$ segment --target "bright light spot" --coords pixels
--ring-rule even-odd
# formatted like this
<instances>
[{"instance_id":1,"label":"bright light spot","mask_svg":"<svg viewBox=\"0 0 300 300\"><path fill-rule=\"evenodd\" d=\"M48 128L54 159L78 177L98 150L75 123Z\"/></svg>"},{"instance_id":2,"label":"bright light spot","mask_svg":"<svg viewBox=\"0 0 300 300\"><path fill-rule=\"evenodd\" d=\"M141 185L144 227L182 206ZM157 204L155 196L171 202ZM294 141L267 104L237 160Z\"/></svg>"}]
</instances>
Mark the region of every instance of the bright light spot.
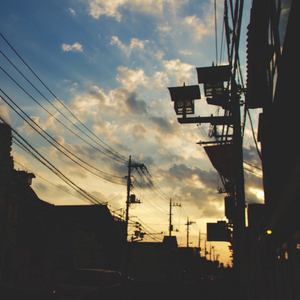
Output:
<instances>
[{"instance_id":1,"label":"bright light spot","mask_svg":"<svg viewBox=\"0 0 300 300\"><path fill-rule=\"evenodd\" d=\"M272 234L272 230L267 230L267 234L270 235Z\"/></svg>"},{"instance_id":2,"label":"bright light spot","mask_svg":"<svg viewBox=\"0 0 300 300\"><path fill-rule=\"evenodd\" d=\"M264 191L259 189L250 189L251 192L254 193L257 197L258 198L262 200L264 200Z\"/></svg>"}]
</instances>

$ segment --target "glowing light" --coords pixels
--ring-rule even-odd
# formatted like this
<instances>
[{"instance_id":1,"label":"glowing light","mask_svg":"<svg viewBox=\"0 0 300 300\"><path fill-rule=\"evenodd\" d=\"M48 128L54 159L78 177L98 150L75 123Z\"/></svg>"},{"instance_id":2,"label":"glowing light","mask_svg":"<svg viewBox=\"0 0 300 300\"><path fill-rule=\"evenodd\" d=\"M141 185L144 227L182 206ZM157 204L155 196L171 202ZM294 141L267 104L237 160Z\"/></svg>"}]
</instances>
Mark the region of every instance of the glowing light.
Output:
<instances>
[{"instance_id":1,"label":"glowing light","mask_svg":"<svg viewBox=\"0 0 300 300\"><path fill-rule=\"evenodd\" d=\"M256 195L258 199L263 200L264 200L264 191L263 191L259 189L250 188L250 191Z\"/></svg>"},{"instance_id":2,"label":"glowing light","mask_svg":"<svg viewBox=\"0 0 300 300\"><path fill-rule=\"evenodd\" d=\"M267 234L270 235L272 234L272 230L267 230Z\"/></svg>"}]
</instances>

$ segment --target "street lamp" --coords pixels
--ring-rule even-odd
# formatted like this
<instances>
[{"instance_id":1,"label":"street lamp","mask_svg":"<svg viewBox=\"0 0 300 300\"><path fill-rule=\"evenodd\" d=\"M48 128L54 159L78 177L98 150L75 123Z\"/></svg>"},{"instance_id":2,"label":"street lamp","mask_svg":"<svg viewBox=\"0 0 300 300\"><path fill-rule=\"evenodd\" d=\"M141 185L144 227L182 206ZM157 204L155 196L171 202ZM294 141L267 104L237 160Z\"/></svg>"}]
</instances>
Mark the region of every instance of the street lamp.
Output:
<instances>
[{"instance_id":1,"label":"street lamp","mask_svg":"<svg viewBox=\"0 0 300 300\"><path fill-rule=\"evenodd\" d=\"M198 77L198 82L199 84L203 83L204 85L205 96L207 97L211 96L212 97L219 97L224 95L224 88L223 83L229 81L231 76L231 69L230 65L224 65L222 66L218 66L206 67L196 68Z\"/></svg>"},{"instance_id":2,"label":"street lamp","mask_svg":"<svg viewBox=\"0 0 300 300\"><path fill-rule=\"evenodd\" d=\"M231 65L225 65L221 66L216 66L208 67L196 68L198 77L198 84L204 84L204 92L207 99L207 103L209 104L221 106L225 108L228 103L228 89L225 89L224 82L229 82L231 75Z\"/></svg>"},{"instance_id":3,"label":"street lamp","mask_svg":"<svg viewBox=\"0 0 300 300\"><path fill-rule=\"evenodd\" d=\"M174 103L174 108L177 115L183 115L183 119L184 117L185 119L187 114L194 114L194 100L197 99L201 99L201 97L200 90L198 85L187 86L183 85L185 86L175 87L168 87L170 93L171 99Z\"/></svg>"}]
</instances>

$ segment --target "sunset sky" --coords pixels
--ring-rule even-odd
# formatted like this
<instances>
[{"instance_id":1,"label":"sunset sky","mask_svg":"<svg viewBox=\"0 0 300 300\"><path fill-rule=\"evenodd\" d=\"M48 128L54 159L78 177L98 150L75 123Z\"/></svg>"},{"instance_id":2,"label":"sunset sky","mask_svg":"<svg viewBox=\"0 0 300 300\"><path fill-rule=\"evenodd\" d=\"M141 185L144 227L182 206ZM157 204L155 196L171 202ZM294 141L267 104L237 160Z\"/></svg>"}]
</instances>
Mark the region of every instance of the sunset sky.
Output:
<instances>
[{"instance_id":1,"label":"sunset sky","mask_svg":"<svg viewBox=\"0 0 300 300\"><path fill-rule=\"evenodd\" d=\"M124 215L126 196L126 180L128 159L131 155L133 163L144 164L147 169L132 172L133 192L142 203L130 206L130 218L129 235L133 233L132 222L140 222L146 234L144 241L161 241L164 235L168 235L169 217L169 199L182 206L174 206L172 212L173 226L180 246L186 246L187 216L193 223L190 227L190 246L198 246L199 231L201 231L201 246L204 246L206 223L224 219L224 194L218 194L217 189L222 185L219 176L211 164L203 148L196 144L199 140L208 141L208 124L179 125L167 87L197 84L196 67L210 66L216 61L214 9L213 1L178 0L32 0L11 0L0 3L0 66L1 86L0 115L24 139L65 176L78 186L102 202L107 202L111 210ZM33 189L42 200L59 205L89 204L78 193L31 155L14 143L13 154L16 169L29 171L36 175L32 185ZM263 203L261 171L246 164L245 187L247 203ZM244 161L261 168L250 128L250 124L247 118L244 140ZM250 1L246 1L244 9L240 54L243 76L246 81L246 27L249 22ZM218 55L218 64L227 63L226 50L221 54L223 1L217 1ZM218 114L218 107L207 105L202 91L202 99L195 101L196 115L207 116ZM206 243L214 246L221 261L226 265L229 261L228 243ZM251 111L253 122L257 127L258 111ZM30 117L35 123L25 122ZM4 98L15 110L8 106ZM47 137L48 141L37 132Z\"/></svg>"}]
</instances>

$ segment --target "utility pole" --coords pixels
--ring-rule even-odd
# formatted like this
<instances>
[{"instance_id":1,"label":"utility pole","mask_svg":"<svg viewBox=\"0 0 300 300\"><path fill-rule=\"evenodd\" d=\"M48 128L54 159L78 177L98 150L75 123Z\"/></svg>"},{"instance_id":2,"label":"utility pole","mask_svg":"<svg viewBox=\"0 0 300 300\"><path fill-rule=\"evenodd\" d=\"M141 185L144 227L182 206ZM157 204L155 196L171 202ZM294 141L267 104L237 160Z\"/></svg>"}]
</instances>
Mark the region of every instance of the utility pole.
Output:
<instances>
[{"instance_id":1,"label":"utility pole","mask_svg":"<svg viewBox=\"0 0 300 300\"><path fill-rule=\"evenodd\" d=\"M126 209L126 235L125 240L127 244L128 230L129 212L130 198L131 179L131 156L129 156L128 170L127 181L127 192Z\"/></svg>"},{"instance_id":2,"label":"utility pole","mask_svg":"<svg viewBox=\"0 0 300 300\"><path fill-rule=\"evenodd\" d=\"M129 156L128 168L127 183L127 191L126 210L126 242L127 240L128 234L128 230L129 212L129 207L131 203L140 203L140 201L136 200L135 201L135 197L131 197L130 193L131 187L131 169L134 168L146 169L146 167L144 164L136 163L132 163L131 160L131 156Z\"/></svg>"},{"instance_id":3,"label":"utility pole","mask_svg":"<svg viewBox=\"0 0 300 300\"><path fill-rule=\"evenodd\" d=\"M128 169L128 175L124 178L127 178L127 189L126 208L126 215L125 224L126 228L125 241L125 261L124 274L124 278L127 278L128 260L129 251L128 250L128 241L127 243L128 235L128 230L129 212L129 208L131 203L140 203L140 201L139 200L135 200L135 196L134 195L130 195L131 185L131 169L134 168L146 169L146 167L144 164L136 163L132 163L131 158L131 156L129 156Z\"/></svg>"},{"instance_id":4,"label":"utility pole","mask_svg":"<svg viewBox=\"0 0 300 300\"><path fill-rule=\"evenodd\" d=\"M189 219L187 216L187 224L184 225L187 225L187 247L189 247L189 226L192 224L197 223L193 221L189 221Z\"/></svg>"},{"instance_id":5,"label":"utility pole","mask_svg":"<svg viewBox=\"0 0 300 300\"><path fill-rule=\"evenodd\" d=\"M176 206L181 207L181 204L179 203L172 203L172 199L170 199L170 212L169 217L170 215L169 220L169 236L171 236L171 232L173 231L172 218L172 206Z\"/></svg>"},{"instance_id":6,"label":"utility pole","mask_svg":"<svg viewBox=\"0 0 300 300\"><path fill-rule=\"evenodd\" d=\"M199 230L199 234L198 245L200 256L201 258L201 230Z\"/></svg>"}]
</instances>

